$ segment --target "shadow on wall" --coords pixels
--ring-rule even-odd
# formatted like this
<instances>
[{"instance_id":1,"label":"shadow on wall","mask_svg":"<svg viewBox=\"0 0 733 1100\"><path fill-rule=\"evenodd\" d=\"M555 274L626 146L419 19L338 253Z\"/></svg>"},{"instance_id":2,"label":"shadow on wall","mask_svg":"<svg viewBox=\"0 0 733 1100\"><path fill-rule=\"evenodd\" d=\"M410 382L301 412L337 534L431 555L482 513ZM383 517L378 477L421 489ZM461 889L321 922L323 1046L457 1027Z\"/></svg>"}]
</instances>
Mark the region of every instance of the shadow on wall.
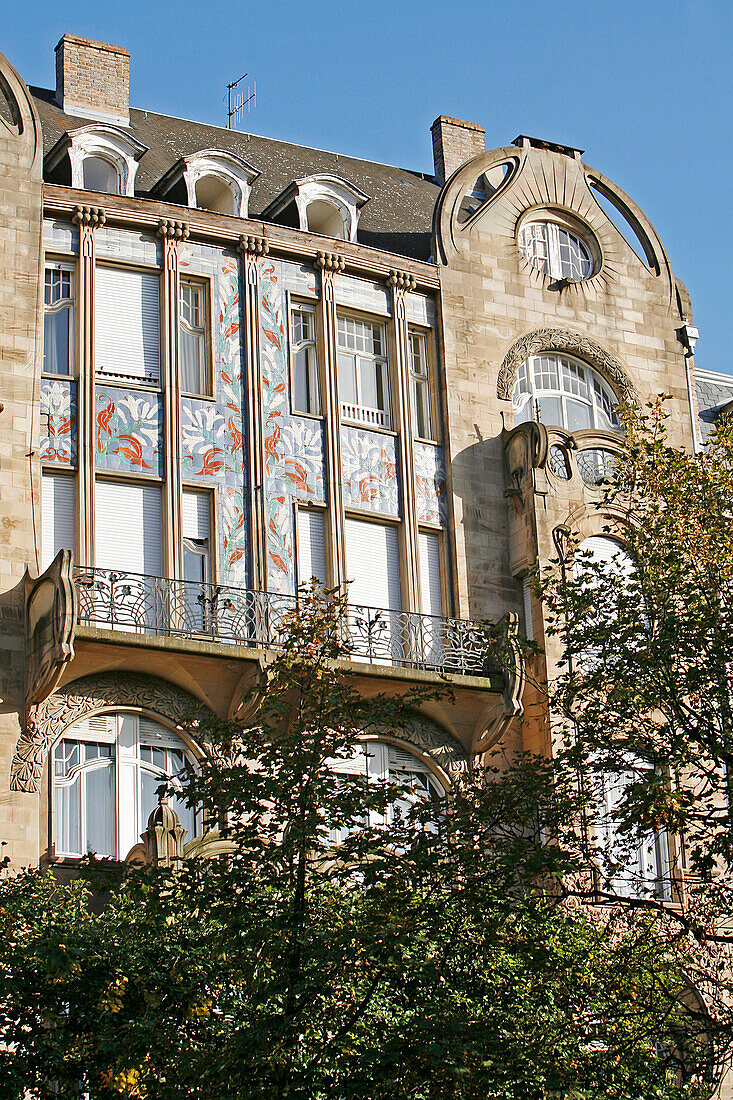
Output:
<instances>
[{"instance_id":1,"label":"shadow on wall","mask_svg":"<svg viewBox=\"0 0 733 1100\"><path fill-rule=\"evenodd\" d=\"M461 502L461 515L457 515L456 536L460 591L467 593L468 605L461 608L462 616L477 619L487 618L497 620L508 611L519 611L516 583L510 570L508 531L508 500L504 497L503 435L479 439L477 430L477 441L460 452L452 461L453 492ZM466 581L460 580L460 575L464 568Z\"/></svg>"},{"instance_id":2,"label":"shadow on wall","mask_svg":"<svg viewBox=\"0 0 733 1100\"><path fill-rule=\"evenodd\" d=\"M25 689L25 594L24 583L22 580L12 588L0 594L0 714L21 714L23 710Z\"/></svg>"}]
</instances>

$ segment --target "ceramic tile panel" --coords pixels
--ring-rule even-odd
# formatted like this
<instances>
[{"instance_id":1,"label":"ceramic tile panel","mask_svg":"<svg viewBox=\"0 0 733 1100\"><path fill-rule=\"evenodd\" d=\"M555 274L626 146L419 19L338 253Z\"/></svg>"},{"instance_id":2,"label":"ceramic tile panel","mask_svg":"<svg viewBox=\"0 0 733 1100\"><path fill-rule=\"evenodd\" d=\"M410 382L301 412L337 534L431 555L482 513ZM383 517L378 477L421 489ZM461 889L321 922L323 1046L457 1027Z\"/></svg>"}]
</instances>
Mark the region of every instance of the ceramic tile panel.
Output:
<instances>
[{"instance_id":1,"label":"ceramic tile panel","mask_svg":"<svg viewBox=\"0 0 733 1100\"><path fill-rule=\"evenodd\" d=\"M291 416L284 423L279 442L279 460L273 467L273 490L276 495L284 494L300 500L326 501L325 475L325 452L324 427L322 422L311 418Z\"/></svg>"},{"instance_id":2,"label":"ceramic tile panel","mask_svg":"<svg viewBox=\"0 0 733 1100\"><path fill-rule=\"evenodd\" d=\"M124 263L136 263L161 266L162 262L162 242L155 237L137 231L105 226L95 230L95 253L98 258L115 260Z\"/></svg>"},{"instance_id":3,"label":"ceramic tile panel","mask_svg":"<svg viewBox=\"0 0 733 1100\"><path fill-rule=\"evenodd\" d=\"M41 381L40 404L41 429L40 457L43 462L70 467L77 465L78 440L77 433L78 416L77 409L77 380L65 378L54 379L44 378Z\"/></svg>"},{"instance_id":4,"label":"ceramic tile panel","mask_svg":"<svg viewBox=\"0 0 733 1100\"><path fill-rule=\"evenodd\" d=\"M400 515L399 485L395 437L354 427L343 426L341 430L342 474L344 506L396 517Z\"/></svg>"},{"instance_id":5,"label":"ceramic tile panel","mask_svg":"<svg viewBox=\"0 0 733 1100\"><path fill-rule=\"evenodd\" d=\"M384 285L372 281L339 274L334 281L335 298L338 306L346 306L356 310L388 316L391 311L390 293Z\"/></svg>"},{"instance_id":6,"label":"ceramic tile panel","mask_svg":"<svg viewBox=\"0 0 733 1100\"><path fill-rule=\"evenodd\" d=\"M164 476L163 423L163 409L161 395L153 392L128 390L117 387L97 385L95 391L95 414L96 432L95 465L97 469L140 475Z\"/></svg>"},{"instance_id":7,"label":"ceramic tile panel","mask_svg":"<svg viewBox=\"0 0 733 1100\"><path fill-rule=\"evenodd\" d=\"M405 295L406 313L407 321L427 327L435 327L436 323L436 309L434 299L425 295L409 293Z\"/></svg>"},{"instance_id":8,"label":"ceramic tile panel","mask_svg":"<svg viewBox=\"0 0 733 1100\"><path fill-rule=\"evenodd\" d=\"M314 269L306 265L283 261L279 265L282 288L292 293L304 295L311 297L318 293L318 286L316 273Z\"/></svg>"},{"instance_id":9,"label":"ceramic tile panel","mask_svg":"<svg viewBox=\"0 0 733 1100\"><path fill-rule=\"evenodd\" d=\"M416 503L418 521L444 526L446 525L446 496L445 467L442 447L428 443L414 442L415 487Z\"/></svg>"},{"instance_id":10,"label":"ceramic tile panel","mask_svg":"<svg viewBox=\"0 0 733 1100\"><path fill-rule=\"evenodd\" d=\"M59 219L44 219L43 226L43 245L45 250L52 252L56 251L77 254L79 250L79 229L69 222Z\"/></svg>"}]
</instances>

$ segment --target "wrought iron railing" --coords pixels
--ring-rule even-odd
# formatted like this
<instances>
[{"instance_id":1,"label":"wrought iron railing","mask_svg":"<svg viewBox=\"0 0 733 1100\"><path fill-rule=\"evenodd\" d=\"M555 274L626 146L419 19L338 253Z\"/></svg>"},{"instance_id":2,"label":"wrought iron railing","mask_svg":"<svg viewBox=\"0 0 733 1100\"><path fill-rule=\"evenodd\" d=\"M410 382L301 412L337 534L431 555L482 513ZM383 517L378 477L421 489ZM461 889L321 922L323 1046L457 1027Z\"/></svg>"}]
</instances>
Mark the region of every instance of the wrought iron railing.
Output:
<instances>
[{"instance_id":1,"label":"wrought iron railing","mask_svg":"<svg viewBox=\"0 0 733 1100\"><path fill-rule=\"evenodd\" d=\"M283 645L284 618L296 608L298 597L197 582L190 582L108 569L76 567L74 577L78 600L78 622L126 631L213 641L251 648L279 648ZM349 605L344 615L346 655L355 661L438 671L487 675L498 672L490 625L481 623L407 612Z\"/></svg>"}]
</instances>

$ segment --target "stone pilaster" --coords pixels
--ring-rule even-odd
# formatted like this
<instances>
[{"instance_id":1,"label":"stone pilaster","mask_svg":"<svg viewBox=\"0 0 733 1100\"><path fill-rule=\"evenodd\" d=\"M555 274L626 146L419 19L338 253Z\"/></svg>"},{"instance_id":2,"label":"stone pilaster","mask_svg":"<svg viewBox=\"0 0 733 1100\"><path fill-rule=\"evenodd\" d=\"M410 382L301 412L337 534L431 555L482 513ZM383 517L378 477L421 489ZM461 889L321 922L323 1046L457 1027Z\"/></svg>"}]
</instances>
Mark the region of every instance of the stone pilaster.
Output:
<instances>
[{"instance_id":1,"label":"stone pilaster","mask_svg":"<svg viewBox=\"0 0 733 1100\"><path fill-rule=\"evenodd\" d=\"M416 284L413 275L392 269L386 282L391 291L394 332L394 392L396 396L393 425L398 433L398 446L402 479L402 593L404 610L421 612L421 593L420 589L418 523L415 490L412 411L407 319L405 298L407 291L415 289Z\"/></svg>"},{"instance_id":2,"label":"stone pilaster","mask_svg":"<svg viewBox=\"0 0 733 1100\"><path fill-rule=\"evenodd\" d=\"M326 458L328 485L328 498L331 515L331 523L327 525L327 549L331 573L331 583L340 589L345 585L347 577L345 555L345 535L341 451L341 419L338 389L337 346L337 329L334 276L345 269L344 257L328 252L317 252L315 267L320 271L321 291L322 344L324 357L323 369L324 391L323 400L326 428Z\"/></svg>"},{"instance_id":3,"label":"stone pilaster","mask_svg":"<svg viewBox=\"0 0 733 1100\"><path fill-rule=\"evenodd\" d=\"M77 497L77 543L79 564L91 566L95 563L94 524L95 469L94 464L96 432L95 427L94 303L95 251L94 237L96 229L105 224L106 216L104 209L88 206L76 206L71 219L79 227L79 244L77 304L79 316L78 422L79 458Z\"/></svg>"},{"instance_id":4,"label":"stone pilaster","mask_svg":"<svg viewBox=\"0 0 733 1100\"><path fill-rule=\"evenodd\" d=\"M243 312L247 406L248 448L250 484L251 584L256 590L267 591L266 465L261 385L259 319L259 258L269 252L267 239L254 236L240 236L238 250L242 258L243 275L241 299Z\"/></svg>"},{"instance_id":5,"label":"stone pilaster","mask_svg":"<svg viewBox=\"0 0 733 1100\"><path fill-rule=\"evenodd\" d=\"M165 481L163 492L163 517L165 569L167 576L174 578L183 578L182 547L181 505L182 484L181 479L180 388L178 345L179 303L178 263L179 244L189 237L188 223L162 219L156 231L163 244L162 308L161 315L161 356L164 415Z\"/></svg>"}]
</instances>

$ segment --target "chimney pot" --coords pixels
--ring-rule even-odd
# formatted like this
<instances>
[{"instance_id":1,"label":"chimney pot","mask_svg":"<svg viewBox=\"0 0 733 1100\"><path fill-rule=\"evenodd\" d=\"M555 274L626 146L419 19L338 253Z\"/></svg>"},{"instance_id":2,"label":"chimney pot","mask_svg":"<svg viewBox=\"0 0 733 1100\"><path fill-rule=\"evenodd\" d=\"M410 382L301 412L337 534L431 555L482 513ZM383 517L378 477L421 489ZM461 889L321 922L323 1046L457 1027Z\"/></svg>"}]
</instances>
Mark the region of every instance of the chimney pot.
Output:
<instances>
[{"instance_id":1,"label":"chimney pot","mask_svg":"<svg viewBox=\"0 0 733 1100\"><path fill-rule=\"evenodd\" d=\"M485 130L476 124L446 116L439 116L432 125L431 130L433 145L435 177L441 185L464 163L480 153L485 152Z\"/></svg>"},{"instance_id":2,"label":"chimney pot","mask_svg":"<svg viewBox=\"0 0 733 1100\"><path fill-rule=\"evenodd\" d=\"M66 33L56 47L56 97L63 111L68 114L125 126L129 126L129 52L122 48Z\"/></svg>"}]
</instances>

